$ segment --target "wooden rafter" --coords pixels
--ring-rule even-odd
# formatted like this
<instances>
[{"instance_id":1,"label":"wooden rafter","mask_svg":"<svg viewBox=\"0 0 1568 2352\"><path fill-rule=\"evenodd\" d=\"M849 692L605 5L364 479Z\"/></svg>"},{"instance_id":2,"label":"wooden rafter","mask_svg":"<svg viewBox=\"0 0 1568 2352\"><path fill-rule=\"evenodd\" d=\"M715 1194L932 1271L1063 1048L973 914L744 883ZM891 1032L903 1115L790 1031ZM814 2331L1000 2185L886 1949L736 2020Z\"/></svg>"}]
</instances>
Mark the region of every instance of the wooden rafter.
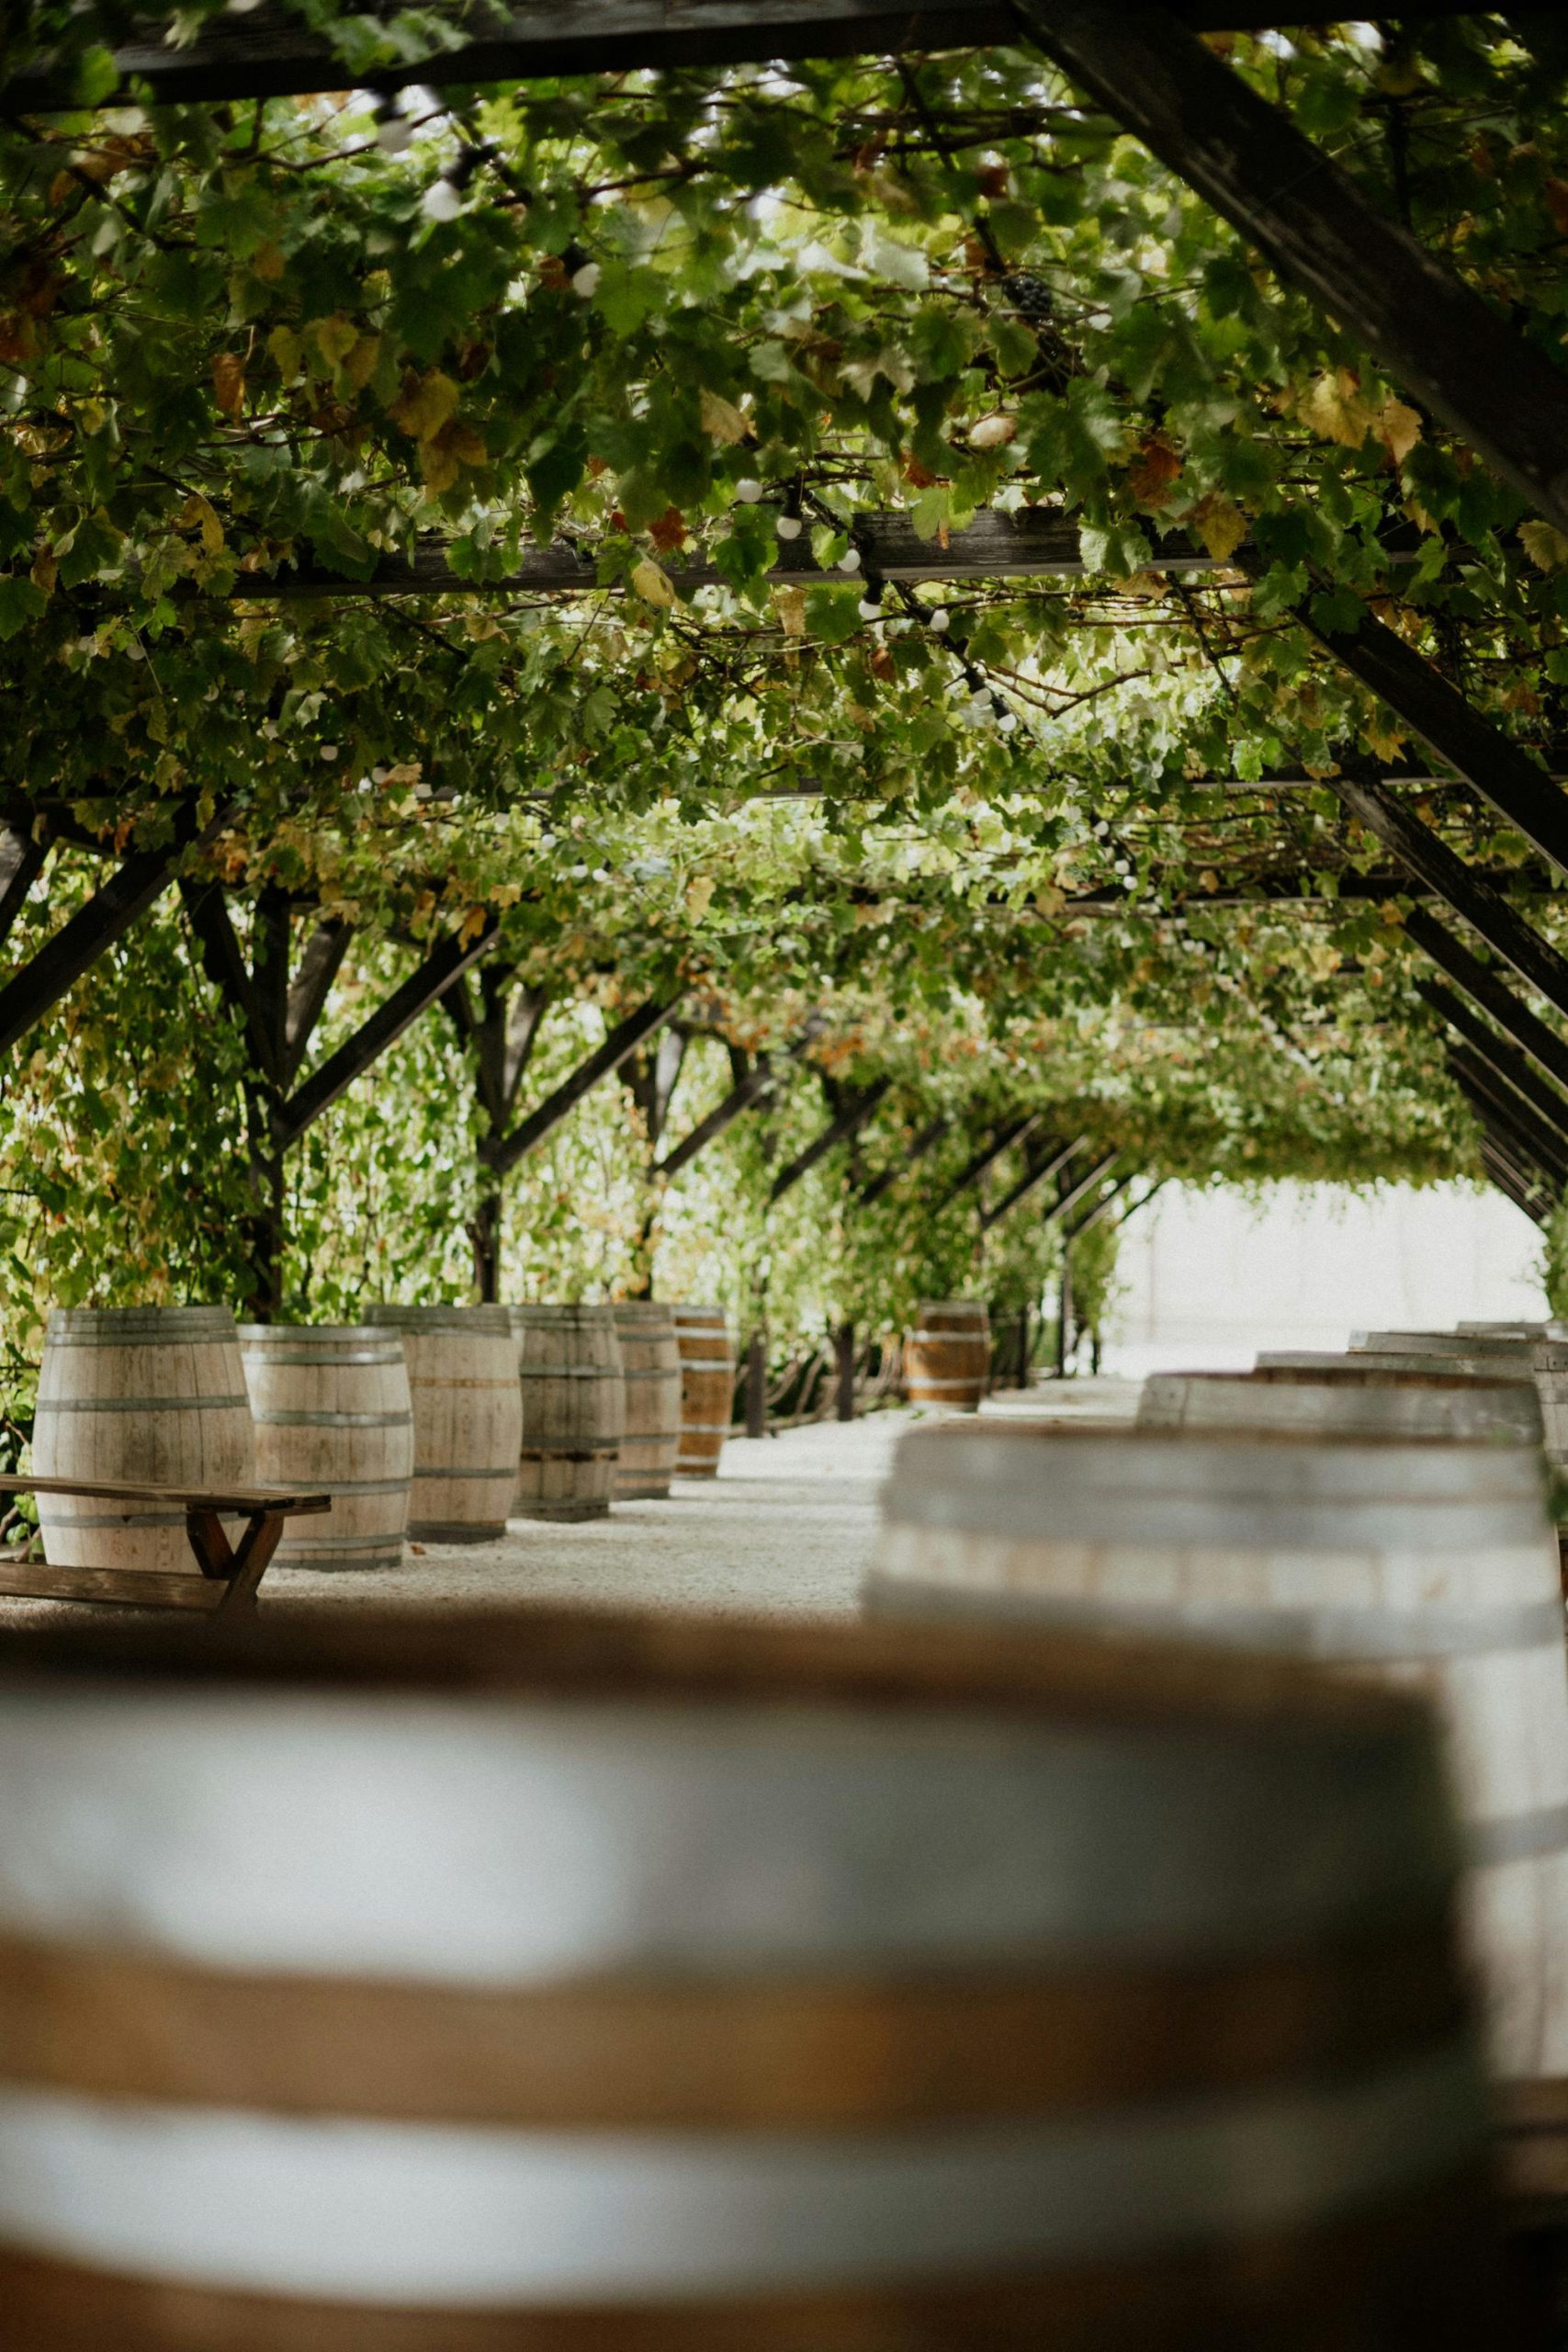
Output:
<instances>
[{"instance_id":1,"label":"wooden rafter","mask_svg":"<svg viewBox=\"0 0 1568 2352\"><path fill-rule=\"evenodd\" d=\"M949 1133L953 1123L949 1114L939 1114L914 1136L903 1153L861 1187L857 1204L861 1208L868 1207L883 1197L908 1170L928 1155Z\"/></svg>"},{"instance_id":2,"label":"wooden rafter","mask_svg":"<svg viewBox=\"0 0 1568 2352\"><path fill-rule=\"evenodd\" d=\"M65 994L172 884L186 851L212 838L228 820L228 808L220 808L203 824L194 801L184 804L175 816L169 841L160 848L131 852L100 887L27 963L0 988L0 1053L7 1050Z\"/></svg>"},{"instance_id":3,"label":"wooden rafter","mask_svg":"<svg viewBox=\"0 0 1568 2352\"><path fill-rule=\"evenodd\" d=\"M28 894L49 855L49 840L36 841L31 831L9 823L0 830L0 944L4 944L15 926Z\"/></svg>"},{"instance_id":4,"label":"wooden rafter","mask_svg":"<svg viewBox=\"0 0 1568 2352\"><path fill-rule=\"evenodd\" d=\"M1551 1079L1568 1091L1568 1045L1517 997L1493 968L1482 963L1459 939L1425 909L1413 908L1405 918L1405 934Z\"/></svg>"},{"instance_id":5,"label":"wooden rafter","mask_svg":"<svg viewBox=\"0 0 1568 2352\"><path fill-rule=\"evenodd\" d=\"M498 82L640 68L716 68L735 63L1016 42L1018 19L1004 0L536 0L529 6L511 8L499 5L468 13L466 41L363 76L364 85L380 89ZM350 78L327 42L276 6L207 18L196 41L177 48L151 38L127 40L116 52L121 79L109 102L122 102L135 82L157 103L229 103L342 89ZM1203 30L1257 29L1301 22L1303 1L1174 0L1174 13ZM17 74L0 94L0 112L45 111L68 106L72 91L43 62ZM1397 0L1384 12L1397 18L1462 13L1462 0Z\"/></svg>"},{"instance_id":6,"label":"wooden rafter","mask_svg":"<svg viewBox=\"0 0 1568 2352\"><path fill-rule=\"evenodd\" d=\"M862 1090L855 1090L847 1104L807 1147L784 1166L774 1180L769 1194L770 1204L775 1204L837 1145L851 1138L867 1122L890 1090L893 1080L884 1076Z\"/></svg>"},{"instance_id":7,"label":"wooden rafter","mask_svg":"<svg viewBox=\"0 0 1568 2352\"><path fill-rule=\"evenodd\" d=\"M1034 1110L1011 1115L998 1125L967 1161L942 1196L938 1205L946 1206L974 1187L1007 1151L1032 1133L1045 1114L1042 1109Z\"/></svg>"},{"instance_id":8,"label":"wooden rafter","mask_svg":"<svg viewBox=\"0 0 1568 2352\"><path fill-rule=\"evenodd\" d=\"M1352 177L1164 8L1090 0L1016 0L1020 17L1047 56L1258 248L1284 281L1304 289L1432 413L1443 418L1543 515L1568 532L1568 379L1495 308L1376 207Z\"/></svg>"},{"instance_id":9,"label":"wooden rafter","mask_svg":"<svg viewBox=\"0 0 1568 2352\"><path fill-rule=\"evenodd\" d=\"M274 1138L280 1148L288 1148L402 1035L405 1030L486 952L496 925L491 916L467 942L457 935L443 941L340 1047L274 1113Z\"/></svg>"},{"instance_id":10,"label":"wooden rafter","mask_svg":"<svg viewBox=\"0 0 1568 2352\"><path fill-rule=\"evenodd\" d=\"M1510 1088L1568 1146L1568 1097L1539 1076L1525 1055L1487 1023L1465 1001L1436 982L1417 982L1418 994L1474 1055L1489 1065L1499 1080Z\"/></svg>"},{"instance_id":11,"label":"wooden rafter","mask_svg":"<svg viewBox=\"0 0 1568 2352\"><path fill-rule=\"evenodd\" d=\"M1558 1011L1568 1014L1568 960L1525 921L1497 889L1479 876L1405 806L1378 785L1339 777L1333 786L1353 814L1394 853L1410 872L1442 899Z\"/></svg>"},{"instance_id":12,"label":"wooden rafter","mask_svg":"<svg viewBox=\"0 0 1568 2352\"><path fill-rule=\"evenodd\" d=\"M989 1232L1018 1205L1053 1178L1059 1175L1089 1139L1082 1135L1064 1144L1048 1145L1044 1151L1032 1159L1021 1176L999 1201L982 1214L979 1226L982 1234Z\"/></svg>"},{"instance_id":13,"label":"wooden rafter","mask_svg":"<svg viewBox=\"0 0 1568 2352\"><path fill-rule=\"evenodd\" d=\"M672 1016L682 1000L679 994L649 1000L611 1030L603 1043L551 1094L507 1135L484 1138L479 1147L479 1157L488 1167L503 1175L515 1166L598 1085L645 1043Z\"/></svg>"}]
</instances>

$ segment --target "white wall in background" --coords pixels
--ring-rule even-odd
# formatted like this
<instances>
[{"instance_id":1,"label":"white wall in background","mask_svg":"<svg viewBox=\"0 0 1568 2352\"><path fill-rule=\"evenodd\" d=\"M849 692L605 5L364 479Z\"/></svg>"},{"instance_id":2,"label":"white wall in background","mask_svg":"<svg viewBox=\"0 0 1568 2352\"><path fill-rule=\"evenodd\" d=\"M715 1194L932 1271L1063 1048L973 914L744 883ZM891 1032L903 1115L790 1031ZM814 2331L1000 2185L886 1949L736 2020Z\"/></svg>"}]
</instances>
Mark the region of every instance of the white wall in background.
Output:
<instances>
[{"instance_id":1,"label":"white wall in background","mask_svg":"<svg viewBox=\"0 0 1568 2352\"><path fill-rule=\"evenodd\" d=\"M1168 1187L1126 1228L1118 1268L1122 1293L1107 1336L1105 1371L1141 1376L1152 1369L1247 1367L1261 1347L1339 1349L1357 1328L1445 1328L1463 1319L1541 1318L1547 1312L1538 1272L1542 1239L1538 1228L1499 1193L1456 1185L1425 1188L1384 1186L1365 1193L1327 1184L1279 1184L1248 1197L1229 1187Z\"/></svg>"}]
</instances>

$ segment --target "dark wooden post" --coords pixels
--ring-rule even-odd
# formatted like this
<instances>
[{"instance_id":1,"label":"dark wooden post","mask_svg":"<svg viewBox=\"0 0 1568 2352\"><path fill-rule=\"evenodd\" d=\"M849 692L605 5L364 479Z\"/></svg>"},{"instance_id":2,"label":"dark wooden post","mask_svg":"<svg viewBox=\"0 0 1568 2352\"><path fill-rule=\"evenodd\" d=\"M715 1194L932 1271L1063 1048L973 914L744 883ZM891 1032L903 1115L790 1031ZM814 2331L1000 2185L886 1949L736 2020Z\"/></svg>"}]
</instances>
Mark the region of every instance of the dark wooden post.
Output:
<instances>
[{"instance_id":1,"label":"dark wooden post","mask_svg":"<svg viewBox=\"0 0 1568 2352\"><path fill-rule=\"evenodd\" d=\"M845 1320L838 1328L835 1337L837 1381L836 1417L840 1423L852 1422L855 1418L855 1328L852 1320Z\"/></svg>"},{"instance_id":2,"label":"dark wooden post","mask_svg":"<svg viewBox=\"0 0 1568 2352\"><path fill-rule=\"evenodd\" d=\"M746 1382L746 1418L748 1437L761 1439L767 1435L766 1368L765 1329L759 1326L752 1330L748 1345Z\"/></svg>"},{"instance_id":3,"label":"dark wooden post","mask_svg":"<svg viewBox=\"0 0 1568 2352\"><path fill-rule=\"evenodd\" d=\"M1021 1391L1029 1388L1032 1309L1027 1302L1020 1309L1019 1314L1014 1386Z\"/></svg>"},{"instance_id":4,"label":"dark wooden post","mask_svg":"<svg viewBox=\"0 0 1568 2352\"><path fill-rule=\"evenodd\" d=\"M1064 1236L1060 1280L1055 1356L1056 1377L1064 1380L1067 1375L1071 1349L1070 1335L1074 1311L1072 1293L1070 1239Z\"/></svg>"}]
</instances>

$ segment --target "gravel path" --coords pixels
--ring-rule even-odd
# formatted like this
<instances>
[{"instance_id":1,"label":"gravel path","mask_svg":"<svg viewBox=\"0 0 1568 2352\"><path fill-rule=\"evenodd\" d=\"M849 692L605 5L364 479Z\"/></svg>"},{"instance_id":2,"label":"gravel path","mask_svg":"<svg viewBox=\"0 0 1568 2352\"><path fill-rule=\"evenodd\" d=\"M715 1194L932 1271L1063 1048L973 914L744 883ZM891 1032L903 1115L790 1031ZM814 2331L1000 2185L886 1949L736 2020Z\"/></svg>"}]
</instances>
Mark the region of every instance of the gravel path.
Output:
<instances>
[{"instance_id":1,"label":"gravel path","mask_svg":"<svg viewBox=\"0 0 1568 2352\"><path fill-rule=\"evenodd\" d=\"M716 1480L677 1480L670 1501L619 1505L607 1520L567 1526L514 1521L501 1542L482 1545L409 1547L398 1570L359 1575L272 1569L261 1591L265 1613L291 1616L354 1608L492 1607L511 1600L737 1612L783 1618L852 1615L875 1538L879 1496L898 1438L925 1417L898 1408L846 1426L821 1424L759 1441L729 1441ZM1130 1412L1135 1385L1082 1381L991 1399L987 1417L1096 1417ZM58 1604L0 1601L0 1625L53 1614Z\"/></svg>"}]
</instances>

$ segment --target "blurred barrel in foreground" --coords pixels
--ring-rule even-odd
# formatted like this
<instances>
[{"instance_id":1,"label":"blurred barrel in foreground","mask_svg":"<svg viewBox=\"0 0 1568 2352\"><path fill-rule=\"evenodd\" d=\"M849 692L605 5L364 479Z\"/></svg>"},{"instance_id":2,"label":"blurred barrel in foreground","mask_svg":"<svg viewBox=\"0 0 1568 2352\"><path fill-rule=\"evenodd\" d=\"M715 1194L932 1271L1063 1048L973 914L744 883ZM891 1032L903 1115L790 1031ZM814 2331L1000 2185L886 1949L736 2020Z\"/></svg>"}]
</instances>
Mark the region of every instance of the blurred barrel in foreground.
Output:
<instances>
[{"instance_id":1,"label":"blurred barrel in foreground","mask_svg":"<svg viewBox=\"0 0 1568 2352\"><path fill-rule=\"evenodd\" d=\"M911 1404L964 1411L976 1411L986 1395L990 1362L988 1311L982 1302L960 1300L924 1303L919 1307L917 1327L905 1340L903 1361L907 1396Z\"/></svg>"},{"instance_id":2,"label":"blurred barrel in foreground","mask_svg":"<svg viewBox=\"0 0 1568 2352\"><path fill-rule=\"evenodd\" d=\"M234 1318L226 1306L51 1310L39 1376L32 1467L41 1476L233 1493L254 1487L256 1475L254 1426ZM197 1575L180 1506L111 1504L86 1497L41 1496L38 1507L46 1559L52 1566ZM238 1540L239 1525L227 1523L231 1542Z\"/></svg>"},{"instance_id":3,"label":"blurred barrel in foreground","mask_svg":"<svg viewBox=\"0 0 1568 2352\"><path fill-rule=\"evenodd\" d=\"M735 1357L722 1307L676 1304L671 1310L681 1362L681 1422L676 1470L682 1476L715 1477L731 1423L736 1377Z\"/></svg>"},{"instance_id":4,"label":"blurred barrel in foreground","mask_svg":"<svg viewBox=\"0 0 1568 2352\"><path fill-rule=\"evenodd\" d=\"M503 1535L517 1481L523 1418L514 1343L504 1306L419 1306L379 1301L367 1307L367 1320L401 1331L414 1413L415 1458L408 1533L414 1540L445 1544L492 1541Z\"/></svg>"},{"instance_id":5,"label":"blurred barrel in foreground","mask_svg":"<svg viewBox=\"0 0 1568 2352\"><path fill-rule=\"evenodd\" d=\"M1555 1539L1545 1512L1543 1462L1538 1445L1307 1439L1225 1430L1106 1435L1021 1425L913 1432L901 1442L885 1499L885 1522L868 1597L875 1608L973 1614L1119 1634L1153 1633L1322 1659L1425 1687L1440 1702L1472 1860L1467 1885L1471 1933L1486 1973L1494 2052L1502 2072L1522 2077L1568 2074L1568 1677Z\"/></svg>"},{"instance_id":6,"label":"blurred barrel in foreground","mask_svg":"<svg viewBox=\"0 0 1568 2352\"><path fill-rule=\"evenodd\" d=\"M1154 1374L1144 1385L1136 1418L1139 1430L1252 1429L1310 1436L1413 1437L1540 1446L1543 1419L1535 1384L1528 1378L1456 1374L1439 1364L1423 1370L1384 1371L1348 1356L1337 1363L1313 1367L1260 1369L1251 1374L1175 1373Z\"/></svg>"},{"instance_id":7,"label":"blurred barrel in foreground","mask_svg":"<svg viewBox=\"0 0 1568 2352\"><path fill-rule=\"evenodd\" d=\"M607 1515L625 1422L625 1393L621 1354L613 1311L608 1306L529 1304L507 1309L517 1350L523 1420L514 1510L521 1518L577 1522Z\"/></svg>"},{"instance_id":8,"label":"blurred barrel in foreground","mask_svg":"<svg viewBox=\"0 0 1568 2352\"><path fill-rule=\"evenodd\" d=\"M1202 2346L1202 2352L1472 2352L1500 2340L1476 2224L1483 2103L1449 1924L1456 1852L1425 1711L1289 1667L980 1633L641 1622L538 1612L473 1621L317 1623L183 1645L100 1631L14 1637L0 1666L0 2293L6 2352L241 2347L251 2352L973 2352Z\"/></svg>"},{"instance_id":9,"label":"blurred barrel in foreground","mask_svg":"<svg viewBox=\"0 0 1568 2352\"><path fill-rule=\"evenodd\" d=\"M615 1492L620 1500L668 1498L681 1440L682 1380L680 1353L670 1307L650 1301L617 1301L614 1310L623 1364L626 1400L624 1433L619 1451Z\"/></svg>"},{"instance_id":10,"label":"blurred barrel in foreground","mask_svg":"<svg viewBox=\"0 0 1568 2352\"><path fill-rule=\"evenodd\" d=\"M296 1489L325 1487L333 1498L327 1513L287 1521L275 1561L278 1567L366 1571L400 1566L409 1510L414 1455L412 1398L400 1332L372 1325L345 1327L273 1324L241 1327L241 1353L255 1422L257 1478L265 1486Z\"/></svg>"}]
</instances>

